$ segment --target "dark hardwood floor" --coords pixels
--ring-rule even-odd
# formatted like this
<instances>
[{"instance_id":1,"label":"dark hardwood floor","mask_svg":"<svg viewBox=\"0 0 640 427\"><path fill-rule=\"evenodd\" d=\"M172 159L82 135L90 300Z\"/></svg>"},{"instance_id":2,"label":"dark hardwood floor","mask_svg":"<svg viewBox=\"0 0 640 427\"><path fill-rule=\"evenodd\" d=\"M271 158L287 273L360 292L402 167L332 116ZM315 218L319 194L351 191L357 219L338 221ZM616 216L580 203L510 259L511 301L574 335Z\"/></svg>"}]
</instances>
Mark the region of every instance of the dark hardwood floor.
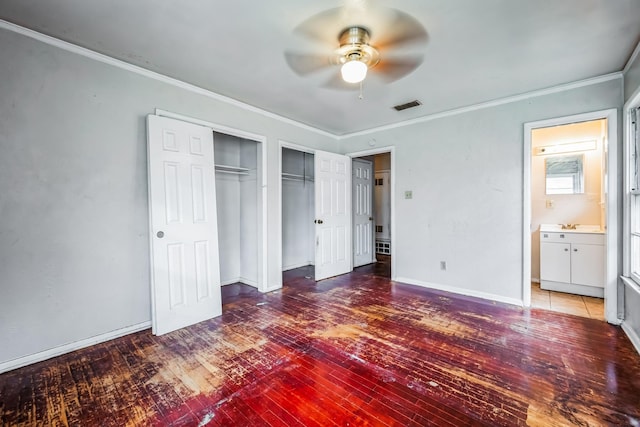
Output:
<instances>
[{"instance_id":1,"label":"dark hardwood floor","mask_svg":"<svg viewBox=\"0 0 640 427\"><path fill-rule=\"evenodd\" d=\"M128 425L249 426L417 425L560 426L638 425L640 421L640 358L621 329L601 321L542 310L515 307L390 282L387 261L356 269L353 273L315 283L312 268L286 272L284 289L264 295L244 285L225 286L223 316L158 338L144 331L0 375L0 422L3 426L24 425L124 426Z\"/></svg>"}]
</instances>

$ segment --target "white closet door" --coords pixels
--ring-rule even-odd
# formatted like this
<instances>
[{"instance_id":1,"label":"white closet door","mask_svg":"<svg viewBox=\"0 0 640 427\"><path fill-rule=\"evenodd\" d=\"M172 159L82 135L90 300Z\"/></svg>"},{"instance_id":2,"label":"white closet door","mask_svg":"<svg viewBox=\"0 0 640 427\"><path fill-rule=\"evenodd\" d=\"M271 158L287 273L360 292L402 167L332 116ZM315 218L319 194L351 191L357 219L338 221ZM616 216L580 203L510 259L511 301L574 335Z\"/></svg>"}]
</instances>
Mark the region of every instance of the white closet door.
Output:
<instances>
[{"instance_id":1,"label":"white closet door","mask_svg":"<svg viewBox=\"0 0 640 427\"><path fill-rule=\"evenodd\" d=\"M373 215L372 211L373 179L373 165L371 161L356 159L352 163L353 171L352 177L353 193L353 263L354 267L360 266L374 262L373 251Z\"/></svg>"},{"instance_id":2,"label":"white closet door","mask_svg":"<svg viewBox=\"0 0 640 427\"><path fill-rule=\"evenodd\" d=\"M149 115L148 120L148 158L151 247L152 329L154 334L159 335L221 315L221 301L213 145L213 134L210 128L161 117Z\"/></svg>"},{"instance_id":3,"label":"white closet door","mask_svg":"<svg viewBox=\"0 0 640 427\"><path fill-rule=\"evenodd\" d=\"M316 238L315 265L315 279L318 280L350 272L352 267L351 203L351 159L346 156L320 151L315 151L315 219Z\"/></svg>"}]
</instances>

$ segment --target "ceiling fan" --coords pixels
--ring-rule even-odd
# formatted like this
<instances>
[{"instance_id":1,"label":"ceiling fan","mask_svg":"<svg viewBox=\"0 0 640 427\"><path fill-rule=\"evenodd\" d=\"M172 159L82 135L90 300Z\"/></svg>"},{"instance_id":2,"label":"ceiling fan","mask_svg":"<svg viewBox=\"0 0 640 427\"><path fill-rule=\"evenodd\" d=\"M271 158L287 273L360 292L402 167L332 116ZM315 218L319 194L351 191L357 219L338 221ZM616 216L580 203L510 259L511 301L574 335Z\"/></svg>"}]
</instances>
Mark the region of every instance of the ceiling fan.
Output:
<instances>
[{"instance_id":1,"label":"ceiling fan","mask_svg":"<svg viewBox=\"0 0 640 427\"><path fill-rule=\"evenodd\" d=\"M370 73L390 82L400 79L415 70L423 61L423 54L402 52L403 48L410 45L424 45L427 40L427 33L423 26L413 17L396 9L388 8L363 7L361 0L358 7L341 7L327 10L311 17L294 29L294 33L316 42L320 42L322 46L305 53L286 51L285 57L291 69L299 75L303 76L329 69L334 69L331 79L323 86L338 89L355 89Z\"/></svg>"}]
</instances>

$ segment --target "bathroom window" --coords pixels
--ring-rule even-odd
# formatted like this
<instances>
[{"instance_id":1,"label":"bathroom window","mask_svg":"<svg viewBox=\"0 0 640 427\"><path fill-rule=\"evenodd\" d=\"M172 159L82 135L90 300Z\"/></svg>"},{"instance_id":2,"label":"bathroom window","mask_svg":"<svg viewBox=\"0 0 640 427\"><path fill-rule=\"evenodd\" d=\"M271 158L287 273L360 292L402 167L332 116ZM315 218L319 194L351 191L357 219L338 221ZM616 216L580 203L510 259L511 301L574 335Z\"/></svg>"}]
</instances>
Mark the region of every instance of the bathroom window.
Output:
<instances>
[{"instance_id":1,"label":"bathroom window","mask_svg":"<svg viewBox=\"0 0 640 427\"><path fill-rule=\"evenodd\" d=\"M550 195L557 194L580 194L584 193L584 157L582 154L574 155L556 156L545 159L545 176L546 194Z\"/></svg>"}]
</instances>

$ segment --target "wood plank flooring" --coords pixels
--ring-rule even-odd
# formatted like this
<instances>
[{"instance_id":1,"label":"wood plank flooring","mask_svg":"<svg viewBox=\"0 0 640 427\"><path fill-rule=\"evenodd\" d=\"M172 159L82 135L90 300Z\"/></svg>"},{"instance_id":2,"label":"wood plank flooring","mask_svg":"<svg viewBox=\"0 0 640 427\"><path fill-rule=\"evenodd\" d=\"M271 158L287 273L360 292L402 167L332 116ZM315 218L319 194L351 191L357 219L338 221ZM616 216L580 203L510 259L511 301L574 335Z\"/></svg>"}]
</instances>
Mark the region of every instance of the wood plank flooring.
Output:
<instances>
[{"instance_id":1,"label":"wood plank flooring","mask_svg":"<svg viewBox=\"0 0 640 427\"><path fill-rule=\"evenodd\" d=\"M620 328L596 320L536 309L526 309L394 283L383 276L389 268L383 264L358 268L354 273L316 283L307 277L313 273L305 268L285 273L285 289L264 295L242 284L225 287L223 316L158 338L144 331L0 375L0 424L4 426L136 426L140 425L177 426L473 426L563 426L638 425L640 421L640 357Z\"/></svg>"}]
</instances>

